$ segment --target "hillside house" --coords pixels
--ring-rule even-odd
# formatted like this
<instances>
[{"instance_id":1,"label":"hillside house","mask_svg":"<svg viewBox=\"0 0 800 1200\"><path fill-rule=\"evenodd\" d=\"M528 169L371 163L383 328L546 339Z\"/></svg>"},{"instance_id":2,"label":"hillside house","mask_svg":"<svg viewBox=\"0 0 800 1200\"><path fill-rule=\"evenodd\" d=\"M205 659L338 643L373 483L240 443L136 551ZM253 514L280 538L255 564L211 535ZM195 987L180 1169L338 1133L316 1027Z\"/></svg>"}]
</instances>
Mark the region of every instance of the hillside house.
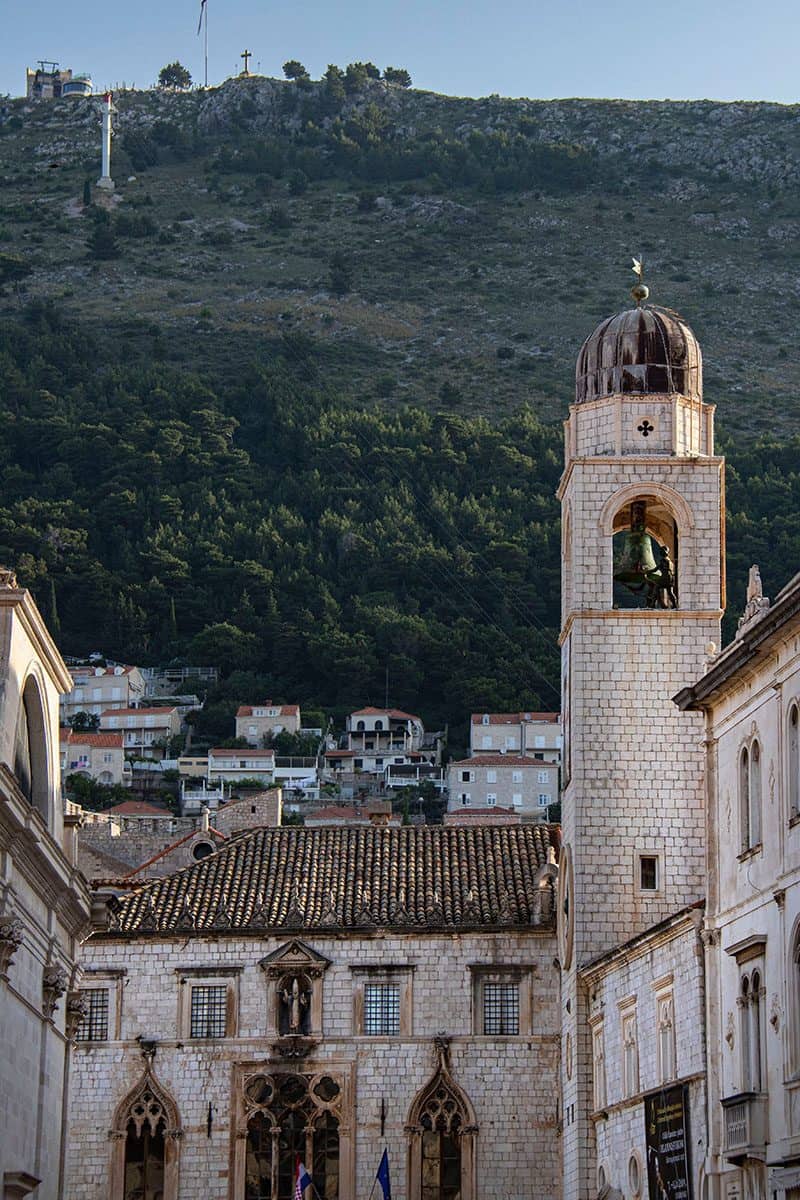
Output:
<instances>
[{"instance_id":1,"label":"hillside house","mask_svg":"<svg viewBox=\"0 0 800 1200\"><path fill-rule=\"evenodd\" d=\"M178 709L173 707L135 708L108 709L100 714L101 731L122 731L126 757L138 757L155 760L167 757L168 742L181 732L182 722Z\"/></svg>"},{"instance_id":2,"label":"hillside house","mask_svg":"<svg viewBox=\"0 0 800 1200\"><path fill-rule=\"evenodd\" d=\"M210 784L226 783L234 785L244 780L255 780L269 786L275 778L275 758L274 751L267 749L232 749L220 747L209 750L207 779Z\"/></svg>"},{"instance_id":3,"label":"hillside house","mask_svg":"<svg viewBox=\"0 0 800 1200\"><path fill-rule=\"evenodd\" d=\"M61 724L68 724L78 712L85 712L98 717L107 711L135 708L141 704L145 695L145 680L138 667L119 665L106 667L86 665L68 668L73 680L73 688L67 695L62 697L59 708Z\"/></svg>"},{"instance_id":4,"label":"hillside house","mask_svg":"<svg viewBox=\"0 0 800 1200\"><path fill-rule=\"evenodd\" d=\"M265 739L281 733L298 734L301 728L301 718L300 709L297 704L282 705L274 704L269 700L260 705L241 705L237 711L235 721L235 736L247 741L248 745L255 747L264 747Z\"/></svg>"},{"instance_id":5,"label":"hillside house","mask_svg":"<svg viewBox=\"0 0 800 1200\"><path fill-rule=\"evenodd\" d=\"M82 774L100 783L107 785L130 784L132 774L130 764L125 762L122 732L76 731L64 726L60 730L61 763L62 775Z\"/></svg>"},{"instance_id":6,"label":"hillside house","mask_svg":"<svg viewBox=\"0 0 800 1200\"><path fill-rule=\"evenodd\" d=\"M559 764L543 762L512 754L488 754L449 763L447 771L448 808L450 812L468 808L508 808L529 819L546 820L549 806L559 799Z\"/></svg>"},{"instance_id":7,"label":"hillside house","mask_svg":"<svg viewBox=\"0 0 800 1200\"><path fill-rule=\"evenodd\" d=\"M530 757L540 761L559 762L562 742L561 719L559 712L528 712L512 713L472 713L470 723L470 755L492 753L510 753Z\"/></svg>"}]
</instances>

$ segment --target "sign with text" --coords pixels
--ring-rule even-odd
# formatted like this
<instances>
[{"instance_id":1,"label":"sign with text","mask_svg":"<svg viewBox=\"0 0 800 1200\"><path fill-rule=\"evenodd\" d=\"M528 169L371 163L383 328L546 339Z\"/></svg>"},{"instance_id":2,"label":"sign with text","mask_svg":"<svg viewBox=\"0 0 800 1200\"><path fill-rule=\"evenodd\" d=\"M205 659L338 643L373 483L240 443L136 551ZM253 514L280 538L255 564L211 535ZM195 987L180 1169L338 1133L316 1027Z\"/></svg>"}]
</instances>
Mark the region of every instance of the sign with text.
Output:
<instances>
[{"instance_id":1,"label":"sign with text","mask_svg":"<svg viewBox=\"0 0 800 1200\"><path fill-rule=\"evenodd\" d=\"M688 1085L677 1085L646 1096L644 1102L649 1200L692 1200L690 1153Z\"/></svg>"}]
</instances>

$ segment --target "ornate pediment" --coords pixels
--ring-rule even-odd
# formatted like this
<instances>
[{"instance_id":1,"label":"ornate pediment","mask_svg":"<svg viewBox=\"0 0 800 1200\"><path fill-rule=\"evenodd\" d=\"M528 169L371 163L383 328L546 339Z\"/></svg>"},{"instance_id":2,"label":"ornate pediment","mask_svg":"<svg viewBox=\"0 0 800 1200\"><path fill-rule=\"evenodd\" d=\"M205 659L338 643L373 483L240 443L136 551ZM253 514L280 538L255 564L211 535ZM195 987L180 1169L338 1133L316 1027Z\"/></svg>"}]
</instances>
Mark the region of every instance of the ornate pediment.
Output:
<instances>
[{"instance_id":1,"label":"ornate pediment","mask_svg":"<svg viewBox=\"0 0 800 1200\"><path fill-rule=\"evenodd\" d=\"M260 960L259 965L268 978L279 978L289 973L304 974L313 979L321 976L330 965L331 961L298 939L293 939Z\"/></svg>"}]
</instances>

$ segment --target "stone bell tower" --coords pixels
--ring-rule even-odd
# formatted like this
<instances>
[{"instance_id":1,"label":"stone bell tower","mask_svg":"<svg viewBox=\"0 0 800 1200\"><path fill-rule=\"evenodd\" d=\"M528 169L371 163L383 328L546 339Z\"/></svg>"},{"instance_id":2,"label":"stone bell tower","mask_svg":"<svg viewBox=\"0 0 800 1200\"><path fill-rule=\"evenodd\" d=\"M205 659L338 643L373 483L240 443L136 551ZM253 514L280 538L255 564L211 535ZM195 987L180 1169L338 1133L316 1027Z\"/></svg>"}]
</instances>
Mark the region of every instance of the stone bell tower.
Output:
<instances>
[{"instance_id":1,"label":"stone bell tower","mask_svg":"<svg viewBox=\"0 0 800 1200\"><path fill-rule=\"evenodd\" d=\"M724 586L723 460L713 454L713 406L703 403L701 350L689 326L673 311L645 304L648 292L641 283L631 290L637 305L602 322L581 347L576 370L576 397L565 425L565 468L558 492L562 506L562 706L564 726L563 850L559 883L559 948L562 971L562 1056L564 1200L587 1200L598 1193L594 1147L591 1033L578 973L582 966L705 895L704 747L702 723L677 709L670 697L702 673L710 642L719 645Z\"/></svg>"}]
</instances>

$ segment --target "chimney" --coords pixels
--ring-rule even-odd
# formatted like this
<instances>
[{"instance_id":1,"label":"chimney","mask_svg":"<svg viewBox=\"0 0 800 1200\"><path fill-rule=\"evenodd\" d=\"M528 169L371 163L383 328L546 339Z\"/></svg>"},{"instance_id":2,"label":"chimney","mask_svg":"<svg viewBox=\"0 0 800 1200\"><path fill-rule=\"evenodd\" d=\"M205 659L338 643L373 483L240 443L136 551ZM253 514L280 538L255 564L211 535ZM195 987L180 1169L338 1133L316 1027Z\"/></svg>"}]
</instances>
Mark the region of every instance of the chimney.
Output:
<instances>
[{"instance_id":1,"label":"chimney","mask_svg":"<svg viewBox=\"0 0 800 1200\"><path fill-rule=\"evenodd\" d=\"M209 832L209 810L208 806L204 804L201 809L201 823L200 827L202 832Z\"/></svg>"}]
</instances>

